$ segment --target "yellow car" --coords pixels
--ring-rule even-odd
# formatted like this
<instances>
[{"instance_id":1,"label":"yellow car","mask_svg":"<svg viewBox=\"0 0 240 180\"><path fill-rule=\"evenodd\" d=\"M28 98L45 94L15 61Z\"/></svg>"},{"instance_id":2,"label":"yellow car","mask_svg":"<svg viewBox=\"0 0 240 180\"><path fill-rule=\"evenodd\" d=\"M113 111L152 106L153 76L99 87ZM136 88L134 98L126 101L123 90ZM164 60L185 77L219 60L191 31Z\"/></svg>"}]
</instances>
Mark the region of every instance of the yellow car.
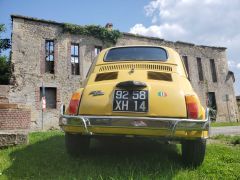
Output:
<instances>
[{"instance_id":1,"label":"yellow car","mask_svg":"<svg viewBox=\"0 0 240 180\"><path fill-rule=\"evenodd\" d=\"M201 104L188 79L185 67L178 53L174 50L170 48L161 46L125 46L121 47L114 47L103 50L98 56L95 61L91 66L84 85L73 93L69 106L65 111L63 106L59 122L60 126L65 132L65 137L67 152L72 155L76 155L87 150L89 146L90 138L98 136L153 137L169 141L171 140L178 141L182 144L182 156L185 163L196 166L201 164L204 160L206 144L206 139L208 138L209 122L208 110L205 111Z\"/></svg>"}]
</instances>

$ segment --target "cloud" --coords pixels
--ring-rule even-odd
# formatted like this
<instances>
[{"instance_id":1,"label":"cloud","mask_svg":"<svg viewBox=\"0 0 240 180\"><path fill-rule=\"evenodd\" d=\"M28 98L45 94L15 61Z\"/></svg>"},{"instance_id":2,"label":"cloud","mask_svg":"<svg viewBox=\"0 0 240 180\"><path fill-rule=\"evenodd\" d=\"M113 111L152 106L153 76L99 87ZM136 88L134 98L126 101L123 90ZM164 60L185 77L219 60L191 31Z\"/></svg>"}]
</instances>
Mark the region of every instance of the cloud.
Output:
<instances>
[{"instance_id":1,"label":"cloud","mask_svg":"<svg viewBox=\"0 0 240 180\"><path fill-rule=\"evenodd\" d=\"M148 27L148 28L146 27L142 24L137 24L129 30L131 31L129 32L136 34L140 34L148 36L155 36L160 37L171 36L172 38L176 38L185 34L185 30L180 26L176 24L169 24L165 23L165 24L159 26L155 25Z\"/></svg>"},{"instance_id":2,"label":"cloud","mask_svg":"<svg viewBox=\"0 0 240 180\"><path fill-rule=\"evenodd\" d=\"M236 66L236 62L232 60L229 60L228 63L229 68L234 68Z\"/></svg>"},{"instance_id":3,"label":"cloud","mask_svg":"<svg viewBox=\"0 0 240 180\"><path fill-rule=\"evenodd\" d=\"M240 69L240 63L238 63L237 66L238 69Z\"/></svg>"},{"instance_id":4,"label":"cloud","mask_svg":"<svg viewBox=\"0 0 240 180\"><path fill-rule=\"evenodd\" d=\"M240 94L240 74L239 70L240 58L240 10L240 1L238 0L197 0L155 0L149 2L144 8L146 17L150 17L151 25L147 27L142 23L137 24L130 28L130 33L141 34L141 35L152 36L174 41L184 41L199 44L214 46L220 46L227 47L228 59L234 60L235 64L229 64L229 68L234 71L237 78L237 88Z\"/></svg>"},{"instance_id":5,"label":"cloud","mask_svg":"<svg viewBox=\"0 0 240 180\"><path fill-rule=\"evenodd\" d=\"M145 35L149 35L149 33L157 37L168 39L184 40L188 40L193 41L197 43L201 43L213 45L228 45L232 43L236 39L234 38L240 39L238 30L240 27L240 19L239 21L240 13L239 9L240 7L240 0L231 0L227 1L223 0L201 0L203 1L195 0L155 0L157 1L152 1L147 5L144 8L146 16L152 18L152 25L148 27L143 26L145 25L140 26L137 24L130 29L130 33L137 33ZM151 29L159 29L154 33ZM177 30L174 34L172 30Z\"/></svg>"}]
</instances>

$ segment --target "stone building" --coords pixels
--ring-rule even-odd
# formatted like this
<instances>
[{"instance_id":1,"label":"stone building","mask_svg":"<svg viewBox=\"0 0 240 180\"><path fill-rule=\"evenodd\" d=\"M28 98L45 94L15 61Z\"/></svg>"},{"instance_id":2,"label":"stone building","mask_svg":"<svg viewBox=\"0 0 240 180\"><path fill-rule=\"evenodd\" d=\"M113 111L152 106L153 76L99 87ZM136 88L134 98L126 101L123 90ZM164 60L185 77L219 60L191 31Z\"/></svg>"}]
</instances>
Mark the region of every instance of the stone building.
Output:
<instances>
[{"instance_id":1,"label":"stone building","mask_svg":"<svg viewBox=\"0 0 240 180\"><path fill-rule=\"evenodd\" d=\"M236 96L237 103L239 115L239 117L238 121L240 121L240 96Z\"/></svg>"},{"instance_id":2,"label":"stone building","mask_svg":"<svg viewBox=\"0 0 240 180\"><path fill-rule=\"evenodd\" d=\"M105 46L102 41L93 37L72 34L63 32L61 23L17 15L12 15L12 56L13 72L12 83L9 94L9 102L24 104L31 106L32 113L31 116L32 121L31 126L32 129L40 129L42 126L42 118L44 129L58 126L59 109L61 104L68 104L72 92L80 87L96 54ZM173 42L162 39L123 33L123 36L118 39L116 46L129 45L162 45L174 48L182 56L189 74L189 78L203 105L206 106L207 99L209 99L209 105L217 109L217 121L236 121L238 114L236 100L233 87L234 79L233 73L229 71L226 55L226 48L220 47L201 46L183 42ZM42 114L41 103L41 88L43 84L45 87L47 102L47 109Z\"/></svg>"}]
</instances>

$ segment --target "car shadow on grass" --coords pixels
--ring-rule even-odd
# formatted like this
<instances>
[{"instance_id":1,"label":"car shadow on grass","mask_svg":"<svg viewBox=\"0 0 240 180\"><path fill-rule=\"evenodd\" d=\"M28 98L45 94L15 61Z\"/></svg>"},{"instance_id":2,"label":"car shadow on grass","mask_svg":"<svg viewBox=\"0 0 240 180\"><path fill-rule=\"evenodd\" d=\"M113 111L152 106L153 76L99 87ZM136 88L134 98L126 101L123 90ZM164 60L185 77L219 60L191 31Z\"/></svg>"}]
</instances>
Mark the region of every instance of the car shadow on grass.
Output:
<instances>
[{"instance_id":1,"label":"car shadow on grass","mask_svg":"<svg viewBox=\"0 0 240 180\"><path fill-rule=\"evenodd\" d=\"M64 142L64 136L60 134L44 139L46 140L37 141L25 147L13 151L10 155L12 161L12 165L2 173L11 179L132 179L154 179L163 178L170 179L179 171L184 168L181 164L181 159L178 146L172 144L160 143L154 140L126 140L113 139L104 141L92 140L90 149L88 153L76 158L70 157L66 152Z\"/></svg>"}]
</instances>

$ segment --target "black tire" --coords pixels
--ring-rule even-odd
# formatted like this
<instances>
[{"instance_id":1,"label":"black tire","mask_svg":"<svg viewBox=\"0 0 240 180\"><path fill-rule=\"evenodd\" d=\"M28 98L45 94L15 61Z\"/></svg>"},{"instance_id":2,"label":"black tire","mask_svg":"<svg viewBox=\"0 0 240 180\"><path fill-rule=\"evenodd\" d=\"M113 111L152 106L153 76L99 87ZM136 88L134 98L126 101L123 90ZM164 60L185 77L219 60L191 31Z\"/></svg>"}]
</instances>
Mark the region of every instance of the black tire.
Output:
<instances>
[{"instance_id":1,"label":"black tire","mask_svg":"<svg viewBox=\"0 0 240 180\"><path fill-rule=\"evenodd\" d=\"M182 142L182 155L183 163L188 166L196 167L202 164L203 161L205 156L206 144L206 139L201 139L197 140L187 140Z\"/></svg>"},{"instance_id":2,"label":"black tire","mask_svg":"<svg viewBox=\"0 0 240 180\"><path fill-rule=\"evenodd\" d=\"M65 143L66 149L68 154L72 156L79 156L80 154L88 152L90 143L90 138L89 136L85 136L80 134L75 134L65 133Z\"/></svg>"}]
</instances>

